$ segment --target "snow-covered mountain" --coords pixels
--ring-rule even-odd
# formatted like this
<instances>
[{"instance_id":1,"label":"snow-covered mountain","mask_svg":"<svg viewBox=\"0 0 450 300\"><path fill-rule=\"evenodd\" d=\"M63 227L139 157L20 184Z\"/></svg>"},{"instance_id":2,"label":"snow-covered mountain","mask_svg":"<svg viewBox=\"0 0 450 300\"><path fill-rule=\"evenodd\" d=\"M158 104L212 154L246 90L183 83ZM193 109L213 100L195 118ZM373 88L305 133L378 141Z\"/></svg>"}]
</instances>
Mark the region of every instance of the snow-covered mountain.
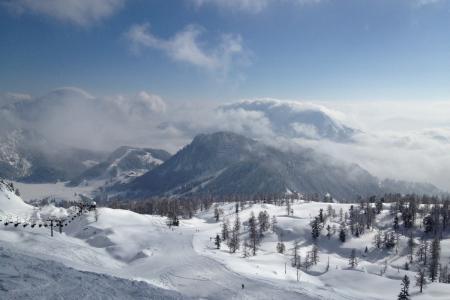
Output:
<instances>
[{"instance_id":1,"label":"snow-covered mountain","mask_svg":"<svg viewBox=\"0 0 450 300\"><path fill-rule=\"evenodd\" d=\"M161 164L165 161L170 158L171 154L161 149L141 148L122 146L112 152L106 160L99 163L86 170L82 174L71 181L69 185L75 185L86 184L90 181L106 180L108 184L112 184L120 182L125 183L136 177L141 175Z\"/></svg>"},{"instance_id":2,"label":"snow-covered mountain","mask_svg":"<svg viewBox=\"0 0 450 300\"><path fill-rule=\"evenodd\" d=\"M346 125L336 117L337 113L322 106L307 103L290 101L283 101L272 99L262 99L260 100L247 100L226 105L219 107L219 110L231 113L240 111L260 113L269 122L271 129L275 134L289 138L326 139L338 142L351 142L354 134L359 131Z\"/></svg>"},{"instance_id":3,"label":"snow-covered mountain","mask_svg":"<svg viewBox=\"0 0 450 300\"><path fill-rule=\"evenodd\" d=\"M294 151L283 151L231 132L219 132L199 135L189 144L163 164L128 184L116 187L121 190L141 195L156 195L211 194L220 196L237 194L252 195L264 193L277 194L293 191L310 194L317 193L322 195L329 191L334 197L341 199L352 199L360 195L376 194L380 192L377 179L359 166L337 162L326 156L315 153L311 150L299 147Z\"/></svg>"}]
</instances>

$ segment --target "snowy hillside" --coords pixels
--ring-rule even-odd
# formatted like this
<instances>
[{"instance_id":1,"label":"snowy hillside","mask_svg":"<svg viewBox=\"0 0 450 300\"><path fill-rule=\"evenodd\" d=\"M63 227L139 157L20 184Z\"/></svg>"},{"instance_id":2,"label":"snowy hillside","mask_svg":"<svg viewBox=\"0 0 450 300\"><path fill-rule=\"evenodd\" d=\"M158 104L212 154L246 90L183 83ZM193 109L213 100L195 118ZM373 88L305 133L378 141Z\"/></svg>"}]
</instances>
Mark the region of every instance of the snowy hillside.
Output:
<instances>
[{"instance_id":1,"label":"snowy hillside","mask_svg":"<svg viewBox=\"0 0 450 300\"><path fill-rule=\"evenodd\" d=\"M31 215L34 207L23 202L21 198L16 194L14 186L10 183L0 180L0 216L7 216L8 214L12 214L25 217Z\"/></svg>"},{"instance_id":2,"label":"snowy hillside","mask_svg":"<svg viewBox=\"0 0 450 300\"><path fill-rule=\"evenodd\" d=\"M62 264L18 253L15 249L11 250L0 246L0 261L2 281L0 291L0 299L32 299L36 300L57 299L71 299L75 300L82 299L121 299L125 300L138 299L183 299L187 298L176 293L151 286L141 281L132 281L101 274L80 271L67 267Z\"/></svg>"},{"instance_id":3,"label":"snowy hillside","mask_svg":"<svg viewBox=\"0 0 450 300\"><path fill-rule=\"evenodd\" d=\"M181 296L170 291L175 291L187 297L217 299L395 299L400 289L401 278L406 274L414 281L417 263L411 264L409 270L405 270L405 264L408 260L408 237L400 233L397 248L385 249L376 247L373 241L379 230L387 230L391 225L390 205L385 204L372 222L372 227L354 236L346 228L346 240L342 243L339 231L343 223L350 222L349 212L353 209L351 204L324 203L295 200L289 203L289 214L284 200L271 204L242 202L236 211L235 203L215 205L196 213L192 219L181 219L180 226L167 227L167 217L143 215L121 209L99 208L97 212L87 212L64 227L62 234L56 233L52 238L47 227L0 226L0 232L2 293L8 299L33 299L30 289L37 285L36 297L55 297L69 294L77 287L97 287L88 296L93 299L100 291L108 290L107 299L176 298ZM37 210L25 204L6 183L1 190L0 206L4 213L19 214L26 218ZM434 282L426 286L423 294L412 284L409 290L414 299L448 299L450 284ZM234 253L230 252L230 241L223 241L218 249L214 238L222 235L224 222L228 224L230 237L237 214L241 222L237 235L240 246ZM267 227L262 230L254 256L250 245L252 213L256 216L258 227L266 221ZM311 224L322 209L323 221L316 243L311 239ZM450 240L445 236L441 243L441 261L446 262L450 256ZM301 268L293 265L293 252L296 242ZM348 265L352 250L355 249L355 267ZM315 264L310 260L315 244L317 248ZM70 214L70 210L59 209L60 214ZM41 208L39 215L54 208ZM45 286L56 287L50 292L45 291ZM277 249L281 242L284 246L284 252ZM65 284L61 285L56 278L62 278ZM267 216L261 219L261 211Z\"/></svg>"}]
</instances>

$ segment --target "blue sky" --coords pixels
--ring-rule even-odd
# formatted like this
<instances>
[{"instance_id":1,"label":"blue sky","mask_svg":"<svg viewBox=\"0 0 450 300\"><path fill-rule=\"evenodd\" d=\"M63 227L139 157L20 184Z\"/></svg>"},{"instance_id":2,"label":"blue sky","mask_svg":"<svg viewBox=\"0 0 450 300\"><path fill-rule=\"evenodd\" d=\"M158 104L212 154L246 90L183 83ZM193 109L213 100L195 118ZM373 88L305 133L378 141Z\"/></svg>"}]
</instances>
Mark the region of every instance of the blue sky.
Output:
<instances>
[{"instance_id":1,"label":"blue sky","mask_svg":"<svg viewBox=\"0 0 450 300\"><path fill-rule=\"evenodd\" d=\"M450 100L450 2L443 0L174 0L167 1L121 0L38 0L0 1L0 93L14 92L41 95L57 87L76 86L98 96L136 93L143 90L150 91L171 102L196 101L231 101L243 98L268 97L325 101L406 100Z\"/></svg>"}]
</instances>

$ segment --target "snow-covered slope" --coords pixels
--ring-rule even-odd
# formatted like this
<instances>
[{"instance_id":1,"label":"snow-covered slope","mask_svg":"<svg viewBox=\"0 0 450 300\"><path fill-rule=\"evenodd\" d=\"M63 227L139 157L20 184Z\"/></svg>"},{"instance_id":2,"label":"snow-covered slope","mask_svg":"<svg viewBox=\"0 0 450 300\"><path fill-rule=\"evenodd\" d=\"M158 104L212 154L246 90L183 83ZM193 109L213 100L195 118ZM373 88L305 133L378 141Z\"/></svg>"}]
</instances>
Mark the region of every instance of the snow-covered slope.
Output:
<instances>
[{"instance_id":1,"label":"snow-covered slope","mask_svg":"<svg viewBox=\"0 0 450 300\"><path fill-rule=\"evenodd\" d=\"M0 216L8 216L8 214L12 214L25 217L31 215L33 211L33 207L23 202L23 201L20 197L16 195L14 186L10 183L0 180Z\"/></svg>"},{"instance_id":2,"label":"snow-covered slope","mask_svg":"<svg viewBox=\"0 0 450 300\"><path fill-rule=\"evenodd\" d=\"M97 299L103 290L108 299L172 298L180 295L168 292L168 289L196 299L344 299L348 300L367 299L395 299L400 289L400 278L406 274L412 279L415 272L403 268L407 255L406 246L408 237L400 236L398 253L393 250L376 249L372 243L376 230L368 230L358 238L349 235L345 243L340 243L335 232L329 239L323 234L318 238L319 262L307 270L300 269L297 281L297 269L291 266L293 242L299 240L299 252L302 257L312 248L310 221L322 209L327 212L329 204L336 214L325 221L331 226L340 226L339 211L348 212L351 204L324 203L296 200L291 206L293 213L287 216L285 206L247 203L240 209L239 216L243 224L239 235L242 241L248 236L247 220L251 214L266 211L277 218L276 226L263 234L256 256L243 257L242 247L232 255L224 242L219 250L214 246L214 237L221 232L221 221L227 218L232 225L236 215L234 203L217 205L217 209L222 212L218 223L214 219L214 207L197 213L191 220L181 220L179 227L167 228L165 217L135 214L129 211L104 208L98 209L97 220L94 211L86 214L64 227L64 232L51 237L48 228L12 227L0 226L0 274L1 282L0 297L7 299L31 299L31 289L36 289L36 297L46 298L69 297L76 289L82 289L88 299ZM409 287L413 299L448 299L450 284L433 283L427 286L423 294L419 294L414 286ZM24 214L33 213L33 209L22 203L20 197L12 197L12 189L0 191L14 200L9 207L3 206L7 198L2 198L2 208ZM384 228L391 224L388 204L376 220L377 227ZM441 243L441 261L445 262L450 256L450 240L445 236ZM355 269L348 268L348 257L351 249L356 249L359 263ZM286 246L286 252L282 254L275 251L279 234ZM46 287L54 287L53 291L46 291ZM139 280L147 283L139 283L129 280ZM363 251L367 245L368 253Z\"/></svg>"},{"instance_id":3,"label":"snow-covered slope","mask_svg":"<svg viewBox=\"0 0 450 300\"><path fill-rule=\"evenodd\" d=\"M52 261L44 260L31 256L18 253L16 249L10 249L0 246L0 274L1 278L0 299L34 300L61 299L71 300L86 299L121 299L125 300L138 299L184 299L187 298L177 293L152 286L144 282L122 279L102 274L80 271L64 266L63 264Z\"/></svg>"}]
</instances>

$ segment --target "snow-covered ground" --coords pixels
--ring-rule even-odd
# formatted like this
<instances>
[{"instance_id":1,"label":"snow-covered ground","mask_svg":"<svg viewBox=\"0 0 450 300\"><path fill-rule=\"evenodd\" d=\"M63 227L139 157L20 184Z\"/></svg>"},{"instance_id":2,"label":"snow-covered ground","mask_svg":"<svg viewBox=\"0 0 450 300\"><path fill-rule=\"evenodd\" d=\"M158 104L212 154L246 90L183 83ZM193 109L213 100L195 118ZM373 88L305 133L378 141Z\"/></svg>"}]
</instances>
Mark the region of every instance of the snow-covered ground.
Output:
<instances>
[{"instance_id":1,"label":"snow-covered ground","mask_svg":"<svg viewBox=\"0 0 450 300\"><path fill-rule=\"evenodd\" d=\"M65 182L49 183L40 183L32 184L28 183L14 182L14 186L18 188L20 192L21 198L26 202L30 202L34 200L41 200L45 198L49 198L58 200L63 201L70 201L79 200L77 195L82 194L90 196L92 192L103 184L103 182L95 182L90 185L86 186L81 185L73 187L65 185Z\"/></svg>"},{"instance_id":2,"label":"snow-covered ground","mask_svg":"<svg viewBox=\"0 0 450 300\"><path fill-rule=\"evenodd\" d=\"M265 204L246 205L239 213L240 220L245 222L253 211L256 215L263 210L277 217L277 231L283 233L283 240L286 245L286 252L282 254L276 252L277 236L271 229L265 233L256 256L243 257L242 248L232 255L223 242L220 250L216 249L213 238L221 231L221 222L215 222L212 209L199 213L191 220L181 220L179 227L167 227L165 217L141 215L129 211L104 208L98 209L98 222L93 212L83 215L64 228L64 232L51 237L48 228L10 227L0 226L0 299L27 299L46 298L45 287L51 288L52 292L47 298L70 298L69 294L78 289L93 291L83 298L99 299L101 290L110 290L107 299L150 298L176 298L180 295L168 291L174 291L187 297L219 299L395 299L400 290L400 279L407 273L412 282L410 292L414 299L449 299L450 285L438 283L428 285L423 294L418 294L418 289L414 285L414 272L402 270L405 259L401 248L398 253L373 248L372 243L374 232L367 232L359 238L349 238L344 244L339 241L336 234L328 240L323 233L319 240L319 263L306 271L300 269L297 282L297 270L291 266L293 240L300 240L300 253L303 257L312 248L310 224L311 218L317 215L320 208L326 209L329 203L306 203L298 201L292 206L294 214L286 217L286 207ZM23 214L34 213L35 209L23 203L20 198L9 196L0 201L0 208ZM220 220L227 217L232 225L235 217L233 203L219 206L224 212ZM348 256L352 248L356 248L359 262L355 269L348 268ZM449 240L442 240L442 260L448 261L449 256ZM350 204L332 204L334 209L347 211ZM379 224L383 224L385 211L379 218ZM241 238L246 237L245 228L241 228ZM386 272L380 276L386 260L387 264ZM366 245L370 249L366 255L362 253ZM63 286L58 276L69 283ZM401 240L400 247L405 247L406 240ZM37 292L31 293L34 286Z\"/></svg>"}]
</instances>

